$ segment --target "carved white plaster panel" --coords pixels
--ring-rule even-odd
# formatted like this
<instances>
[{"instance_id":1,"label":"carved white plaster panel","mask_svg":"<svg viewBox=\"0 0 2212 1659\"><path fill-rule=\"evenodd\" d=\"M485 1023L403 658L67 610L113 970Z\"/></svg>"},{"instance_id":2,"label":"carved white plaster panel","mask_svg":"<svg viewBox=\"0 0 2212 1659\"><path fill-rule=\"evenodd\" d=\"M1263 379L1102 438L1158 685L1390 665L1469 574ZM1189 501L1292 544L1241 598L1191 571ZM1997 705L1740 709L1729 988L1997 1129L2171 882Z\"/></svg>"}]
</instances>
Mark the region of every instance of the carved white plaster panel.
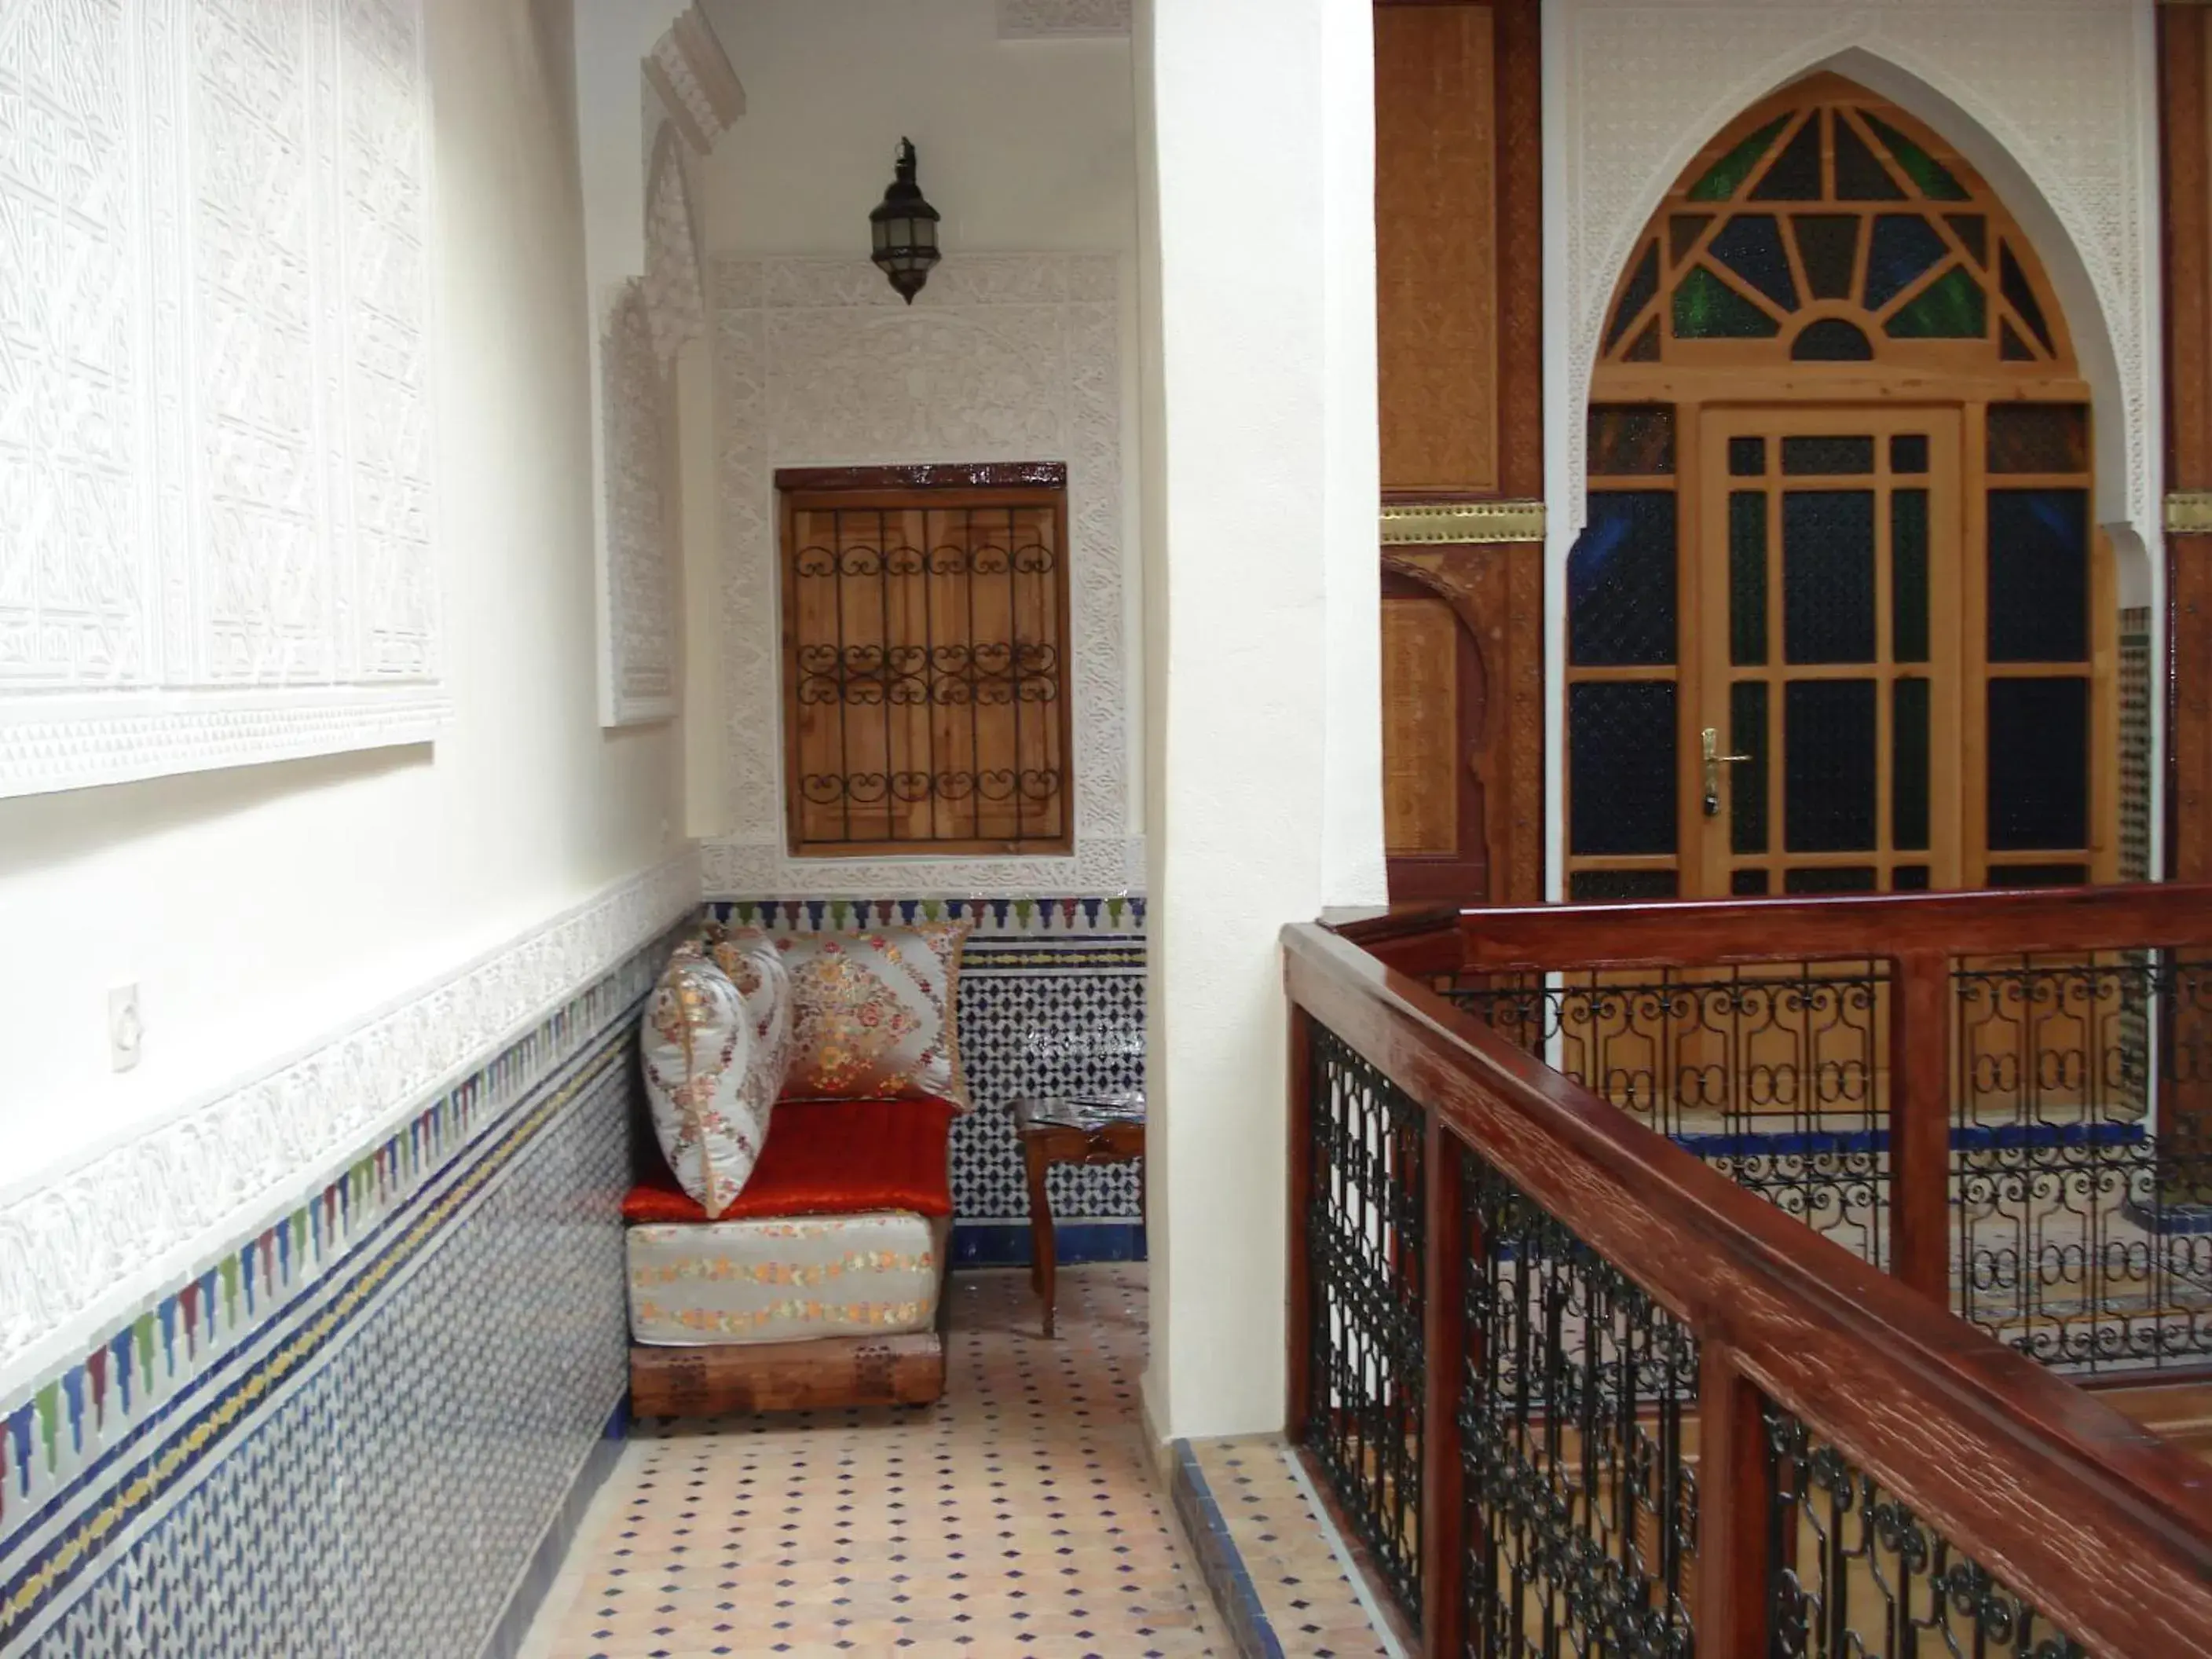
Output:
<instances>
[{"instance_id":1,"label":"carved white plaster panel","mask_svg":"<svg viewBox=\"0 0 2212 1659\"><path fill-rule=\"evenodd\" d=\"M708 154L744 110L744 93L715 33L695 4L686 9L656 43L646 63L646 79L684 128L687 141L698 154Z\"/></svg>"},{"instance_id":2,"label":"carved white plaster panel","mask_svg":"<svg viewBox=\"0 0 2212 1659\"><path fill-rule=\"evenodd\" d=\"M1551 435L1565 453L1569 500L1579 502L1584 488L1583 415L1606 307L1634 241L1676 176L1728 119L1797 74L1854 50L1904 70L1959 107L2020 165L2048 204L2084 265L2113 351L2128 442L2123 514L2149 538L2156 535L2156 309L2155 59L2149 7L2137 0L1562 0L1554 15L1557 106L1546 112L1563 161L1547 208L1564 261L1565 290L1559 296L1566 383ZM2077 337L2097 319L2071 316Z\"/></svg>"},{"instance_id":3,"label":"carved white plaster panel","mask_svg":"<svg viewBox=\"0 0 2212 1659\"><path fill-rule=\"evenodd\" d=\"M684 346L706 337L706 306L697 236L682 161L672 127L664 127L662 138L656 145L655 171L647 206L644 301L653 334L654 350L664 365L672 362Z\"/></svg>"},{"instance_id":4,"label":"carved white plaster panel","mask_svg":"<svg viewBox=\"0 0 2212 1659\"><path fill-rule=\"evenodd\" d=\"M727 835L702 848L709 891L727 894L797 893L863 896L1121 890L1142 885L1143 854L1128 820L1119 264L1111 255L999 255L948 261L909 309L866 261L787 258L719 261L712 270L720 521L725 578L722 635ZM1069 858L790 859L784 850L774 472L779 466L1058 460L1068 465L1076 848Z\"/></svg>"},{"instance_id":5,"label":"carved white plaster panel","mask_svg":"<svg viewBox=\"0 0 2212 1659\"><path fill-rule=\"evenodd\" d=\"M68 1346L118 1317L198 1251L235 1236L234 1225L258 1211L283 1207L431 1099L448 1079L472 1067L681 918L700 899L699 863L688 852L522 936L279 1068L193 1107L119 1146L0 1199L0 1398L19 1380L82 1351Z\"/></svg>"},{"instance_id":6,"label":"carved white plaster panel","mask_svg":"<svg viewBox=\"0 0 2212 1659\"><path fill-rule=\"evenodd\" d=\"M674 713L677 665L673 562L669 505L669 400L642 283L634 279L613 312L601 353L606 432L607 600L614 724L665 719Z\"/></svg>"},{"instance_id":7,"label":"carved white plaster panel","mask_svg":"<svg viewBox=\"0 0 2212 1659\"><path fill-rule=\"evenodd\" d=\"M1132 0L998 0L998 32L1002 40L1060 36L1127 36L1132 31Z\"/></svg>"},{"instance_id":8,"label":"carved white plaster panel","mask_svg":"<svg viewBox=\"0 0 2212 1659\"><path fill-rule=\"evenodd\" d=\"M80 0L14 16L0 32L0 100L16 112L0 197L0 358L9 368L0 388L0 794L28 793L422 738L442 724L431 477L429 134L419 0Z\"/></svg>"}]
</instances>

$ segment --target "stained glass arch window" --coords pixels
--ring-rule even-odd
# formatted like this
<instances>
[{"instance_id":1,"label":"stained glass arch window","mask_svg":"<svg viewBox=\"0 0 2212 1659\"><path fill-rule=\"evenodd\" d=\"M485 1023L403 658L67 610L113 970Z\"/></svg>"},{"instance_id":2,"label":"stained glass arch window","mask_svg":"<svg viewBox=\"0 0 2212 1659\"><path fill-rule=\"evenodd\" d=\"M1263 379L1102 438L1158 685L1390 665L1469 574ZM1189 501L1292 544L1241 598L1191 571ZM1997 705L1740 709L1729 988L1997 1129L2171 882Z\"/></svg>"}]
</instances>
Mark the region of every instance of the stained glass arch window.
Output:
<instances>
[{"instance_id":1,"label":"stained glass arch window","mask_svg":"<svg viewBox=\"0 0 2212 1659\"><path fill-rule=\"evenodd\" d=\"M1842 77L1826 74L1805 82L1738 118L1711 143L1676 184L1627 263L1601 335L1601 363L1690 368L1762 360L1871 368L1978 368L2025 375L2073 373L2072 346L2032 248L1992 189L1948 143L1892 105Z\"/></svg>"}]
</instances>

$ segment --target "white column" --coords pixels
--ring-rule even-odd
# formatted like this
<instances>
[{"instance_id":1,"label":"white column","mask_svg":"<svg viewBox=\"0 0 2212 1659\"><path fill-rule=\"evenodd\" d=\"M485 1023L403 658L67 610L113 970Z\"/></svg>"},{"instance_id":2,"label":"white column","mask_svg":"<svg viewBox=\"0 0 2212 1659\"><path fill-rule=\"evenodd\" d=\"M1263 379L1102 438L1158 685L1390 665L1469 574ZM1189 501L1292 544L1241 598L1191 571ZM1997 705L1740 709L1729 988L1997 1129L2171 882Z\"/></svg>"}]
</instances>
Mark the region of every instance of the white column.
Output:
<instances>
[{"instance_id":1,"label":"white column","mask_svg":"<svg viewBox=\"0 0 2212 1659\"><path fill-rule=\"evenodd\" d=\"M1148 830L1152 925L1150 1049L1152 1364L1145 1393L1154 1429L1171 1437L1271 1429L1283 1418L1285 1338L1285 1027L1278 931L1332 904L1376 902L1383 896L1381 809L1371 26L1365 0L1139 0L1137 72L1145 193L1142 227Z\"/></svg>"}]
</instances>

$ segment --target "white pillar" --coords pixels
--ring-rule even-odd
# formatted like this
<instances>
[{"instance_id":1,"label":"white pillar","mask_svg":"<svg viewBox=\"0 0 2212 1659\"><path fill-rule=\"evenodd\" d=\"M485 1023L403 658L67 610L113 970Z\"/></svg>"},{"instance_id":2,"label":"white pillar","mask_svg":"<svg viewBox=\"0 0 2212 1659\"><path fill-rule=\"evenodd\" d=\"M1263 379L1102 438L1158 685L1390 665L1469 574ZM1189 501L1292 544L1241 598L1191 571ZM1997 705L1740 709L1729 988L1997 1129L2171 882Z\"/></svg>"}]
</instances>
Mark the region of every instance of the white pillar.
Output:
<instances>
[{"instance_id":1,"label":"white pillar","mask_svg":"<svg viewBox=\"0 0 2212 1659\"><path fill-rule=\"evenodd\" d=\"M1278 931L1330 905L1382 899L1371 33L1368 0L1139 0L1137 72L1145 193L1142 246L1148 837L1152 922L1150 1053L1152 1363L1145 1393L1154 1429L1170 1437L1279 1427L1285 1398L1285 1054Z\"/></svg>"}]
</instances>

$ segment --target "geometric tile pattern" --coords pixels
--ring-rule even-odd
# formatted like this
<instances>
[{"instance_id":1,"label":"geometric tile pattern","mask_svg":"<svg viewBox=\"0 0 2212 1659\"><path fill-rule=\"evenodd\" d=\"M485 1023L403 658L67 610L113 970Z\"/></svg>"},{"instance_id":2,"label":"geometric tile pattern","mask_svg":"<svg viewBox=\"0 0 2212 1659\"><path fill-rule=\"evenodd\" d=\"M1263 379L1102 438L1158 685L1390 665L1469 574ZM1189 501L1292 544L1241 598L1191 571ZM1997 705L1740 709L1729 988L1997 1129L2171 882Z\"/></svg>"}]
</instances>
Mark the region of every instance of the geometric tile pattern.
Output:
<instances>
[{"instance_id":1,"label":"geometric tile pattern","mask_svg":"<svg viewBox=\"0 0 2212 1659\"><path fill-rule=\"evenodd\" d=\"M2130 882L2150 880L2153 860L2153 835L2151 821L2152 738L2150 611L2145 607L2123 609L2120 618L2119 657L2119 879Z\"/></svg>"},{"instance_id":2,"label":"geometric tile pattern","mask_svg":"<svg viewBox=\"0 0 2212 1659\"><path fill-rule=\"evenodd\" d=\"M1145 1086L1146 902L1143 898L1088 897L1032 900L839 901L731 900L710 902L709 912L737 924L805 933L966 918L973 926L963 958L957 1000L961 1059L977 1109L956 1123L952 1144L954 1212L960 1224L1027 1224L1026 1182L1009 1103L1024 1095L1130 1091ZM1062 1222L1135 1221L1139 1215L1136 1169L1123 1164L1060 1167L1050 1176L1054 1217Z\"/></svg>"},{"instance_id":3,"label":"geometric tile pattern","mask_svg":"<svg viewBox=\"0 0 2212 1659\"><path fill-rule=\"evenodd\" d=\"M528 1042L568 1057L517 1097L511 1085L526 1072L511 1048L441 1102L404 1156L386 1147L345 1177L346 1197L307 1228L305 1255L331 1241L317 1274L260 1283L217 1322L201 1310L195 1346L182 1319L154 1314L155 1338L116 1358L143 1383L137 1410L122 1417L120 1384L102 1395L117 1416L65 1407L58 1420L88 1425L85 1454L13 1513L0 1541L0 1652L58 1659L112 1656L471 1655L478 1651L623 1392L627 1354L618 1200L629 1181L640 975L647 984L660 951L648 951L553 1016ZM249 1242L233 1290L256 1281L260 1250ZM15 1474L47 1467L39 1447ZM440 1131L472 1131L454 1146Z\"/></svg>"},{"instance_id":4,"label":"geometric tile pattern","mask_svg":"<svg viewBox=\"0 0 2212 1659\"><path fill-rule=\"evenodd\" d=\"M1202 1583L1170 1518L1139 1419L1138 1381L1145 1359L1145 1267L1116 1263L1072 1269L1060 1276L1058 1337L1043 1340L1024 1273L997 1272L954 1277L946 1395L935 1406L905 1411L848 1411L639 1425L523 1648L524 1659L699 1659L722 1655L1107 1656L1227 1655Z\"/></svg>"},{"instance_id":5,"label":"geometric tile pattern","mask_svg":"<svg viewBox=\"0 0 2212 1659\"><path fill-rule=\"evenodd\" d=\"M1187 1442L1267 1620L1286 1653L1312 1656L1314 1659L1348 1659L1349 1655L1394 1659L1401 1652L1392 1638L1378 1630L1348 1571L1333 1527L1291 1462L1293 1455L1279 1436L1255 1436Z\"/></svg>"}]
</instances>

